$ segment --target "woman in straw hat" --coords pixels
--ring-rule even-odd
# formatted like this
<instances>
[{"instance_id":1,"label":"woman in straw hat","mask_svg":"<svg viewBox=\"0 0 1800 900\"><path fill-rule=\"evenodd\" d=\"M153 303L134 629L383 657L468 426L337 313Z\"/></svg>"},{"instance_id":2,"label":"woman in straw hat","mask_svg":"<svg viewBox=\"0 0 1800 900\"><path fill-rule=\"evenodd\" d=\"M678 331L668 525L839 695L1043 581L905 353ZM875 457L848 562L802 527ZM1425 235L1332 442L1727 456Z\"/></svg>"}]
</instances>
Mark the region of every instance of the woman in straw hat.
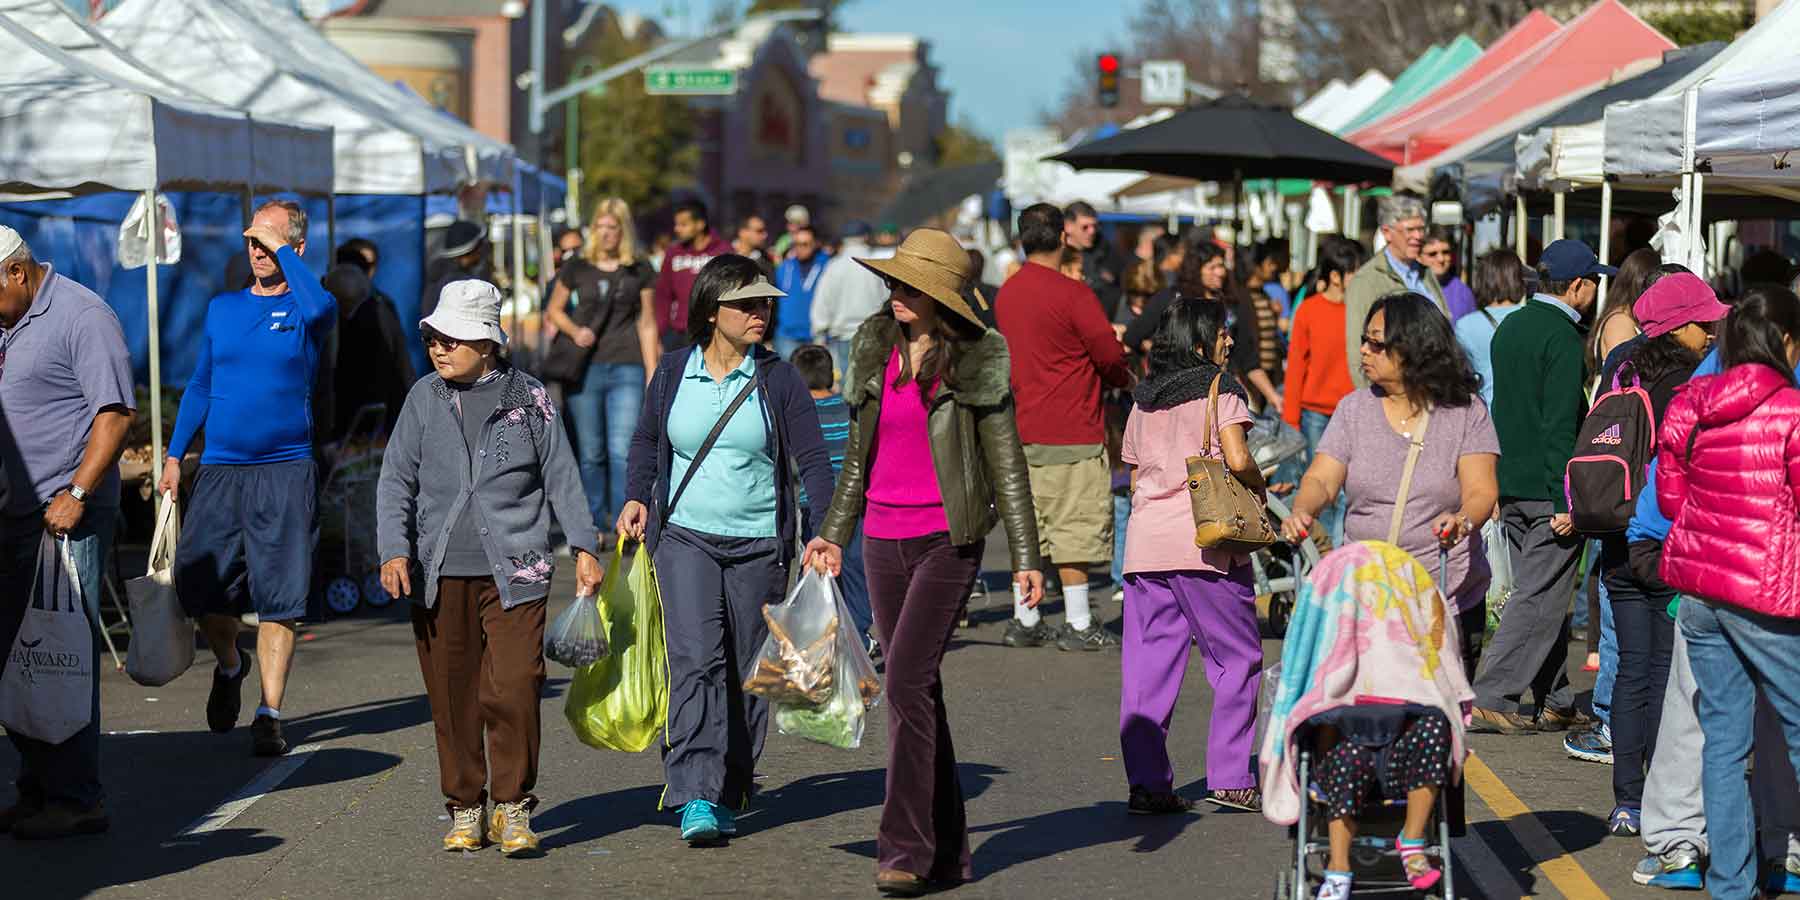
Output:
<instances>
[{"instance_id":1,"label":"woman in straw hat","mask_svg":"<svg viewBox=\"0 0 1800 900\"><path fill-rule=\"evenodd\" d=\"M856 260L886 280L890 303L861 326L852 340L845 395L855 415L836 492L819 536L807 546L806 561L833 575L841 568L841 548L862 517L869 592L887 664L889 743L886 801L879 830L878 888L887 895L910 896L970 877L970 854L939 669L961 605L979 573L985 539L999 519L1006 526L1017 591L1032 606L1042 598L1039 547L1025 459L1014 419L1006 342L985 326L962 292L971 273L969 256L951 235L933 228L913 231L892 258Z\"/></svg>"},{"instance_id":2,"label":"woman in straw hat","mask_svg":"<svg viewBox=\"0 0 1800 900\"><path fill-rule=\"evenodd\" d=\"M709 260L696 277L688 309L688 335L693 345L664 355L648 387L628 461L626 502L616 525L622 539L648 540L661 593L670 680L664 763L666 785L660 807L679 810L682 840L708 846L737 833L734 811L747 805L769 715L764 699L741 689L769 632L761 610L782 598L798 532L791 472L797 467L809 498L808 523L817 529L832 488L832 469L808 386L795 368L762 346L771 324L773 299L783 296L753 259L729 253Z\"/></svg>"}]
</instances>

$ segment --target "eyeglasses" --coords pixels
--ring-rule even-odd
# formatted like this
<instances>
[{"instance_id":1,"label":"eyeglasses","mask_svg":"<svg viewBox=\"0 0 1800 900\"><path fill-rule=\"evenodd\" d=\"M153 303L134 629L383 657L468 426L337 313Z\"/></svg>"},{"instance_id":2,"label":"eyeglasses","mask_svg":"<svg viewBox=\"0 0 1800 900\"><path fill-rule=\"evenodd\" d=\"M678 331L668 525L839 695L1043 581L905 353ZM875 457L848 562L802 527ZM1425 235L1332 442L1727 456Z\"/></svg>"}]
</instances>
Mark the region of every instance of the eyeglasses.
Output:
<instances>
[{"instance_id":1,"label":"eyeglasses","mask_svg":"<svg viewBox=\"0 0 1800 900\"><path fill-rule=\"evenodd\" d=\"M435 345L440 346L447 351L454 351L463 346L467 342L449 337L431 329L424 329L421 334L421 338L424 344L429 348Z\"/></svg>"},{"instance_id":2,"label":"eyeglasses","mask_svg":"<svg viewBox=\"0 0 1800 900\"><path fill-rule=\"evenodd\" d=\"M899 293L912 296L921 296L923 292L891 276L883 275L882 279L886 289L892 293Z\"/></svg>"},{"instance_id":3,"label":"eyeglasses","mask_svg":"<svg viewBox=\"0 0 1800 900\"><path fill-rule=\"evenodd\" d=\"M772 298L753 298L725 301L719 303L720 307L732 309L741 313L748 313L769 308L772 304Z\"/></svg>"},{"instance_id":4,"label":"eyeglasses","mask_svg":"<svg viewBox=\"0 0 1800 900\"><path fill-rule=\"evenodd\" d=\"M1374 353L1379 354L1383 354L1387 353L1391 345L1387 341L1376 339L1366 334L1362 336L1361 344Z\"/></svg>"}]
</instances>

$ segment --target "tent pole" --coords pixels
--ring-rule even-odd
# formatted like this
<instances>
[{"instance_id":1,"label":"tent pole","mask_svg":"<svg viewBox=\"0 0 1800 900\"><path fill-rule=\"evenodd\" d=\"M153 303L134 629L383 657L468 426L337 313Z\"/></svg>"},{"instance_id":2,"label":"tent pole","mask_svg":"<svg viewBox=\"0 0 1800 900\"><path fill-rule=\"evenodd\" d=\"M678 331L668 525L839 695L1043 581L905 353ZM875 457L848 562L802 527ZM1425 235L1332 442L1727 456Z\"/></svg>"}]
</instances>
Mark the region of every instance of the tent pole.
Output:
<instances>
[{"instance_id":1,"label":"tent pole","mask_svg":"<svg viewBox=\"0 0 1800 900\"><path fill-rule=\"evenodd\" d=\"M149 392L152 452L151 476L154 482L160 479L163 454L162 435L162 392L160 362L160 316L157 275L157 232L163 226L158 213L155 188L144 190L143 197L146 207L147 228L146 291L149 352ZM246 193L244 202L247 210L250 198Z\"/></svg>"},{"instance_id":2,"label":"tent pole","mask_svg":"<svg viewBox=\"0 0 1800 900\"><path fill-rule=\"evenodd\" d=\"M328 250L333 256L327 257L328 260L335 260L335 254L337 245L336 236L335 207L335 195L328 193L325 198L326 202Z\"/></svg>"},{"instance_id":3,"label":"tent pole","mask_svg":"<svg viewBox=\"0 0 1800 900\"><path fill-rule=\"evenodd\" d=\"M515 188L513 204L512 229L512 240L513 300L509 317L511 329L508 336L517 334L519 311L524 302L524 264L525 260L522 206L517 188Z\"/></svg>"},{"instance_id":4,"label":"tent pole","mask_svg":"<svg viewBox=\"0 0 1800 900\"><path fill-rule=\"evenodd\" d=\"M1555 239L1560 240L1565 237L1566 207L1566 190L1556 190L1553 195L1554 235Z\"/></svg>"},{"instance_id":5,"label":"tent pole","mask_svg":"<svg viewBox=\"0 0 1800 900\"><path fill-rule=\"evenodd\" d=\"M1599 240L1599 257L1602 264L1608 264L1610 260L1612 198L1612 185L1610 181L1602 181L1601 190L1600 229ZM1604 312L1606 308L1607 294L1610 279L1602 274L1598 289L1597 310Z\"/></svg>"},{"instance_id":6,"label":"tent pole","mask_svg":"<svg viewBox=\"0 0 1800 900\"><path fill-rule=\"evenodd\" d=\"M1528 263L1528 236L1529 220L1524 195L1520 193L1515 195L1515 251L1521 261Z\"/></svg>"},{"instance_id":7,"label":"tent pole","mask_svg":"<svg viewBox=\"0 0 1800 900\"><path fill-rule=\"evenodd\" d=\"M1713 273L1708 271L1706 266L1707 258L1697 243L1702 235L1704 219L1702 207L1704 192L1703 186L1704 174L1697 171L1692 174L1692 200L1690 205L1691 225L1688 232L1691 237L1688 245L1689 265L1695 272L1702 273L1702 278L1710 278Z\"/></svg>"}]
</instances>

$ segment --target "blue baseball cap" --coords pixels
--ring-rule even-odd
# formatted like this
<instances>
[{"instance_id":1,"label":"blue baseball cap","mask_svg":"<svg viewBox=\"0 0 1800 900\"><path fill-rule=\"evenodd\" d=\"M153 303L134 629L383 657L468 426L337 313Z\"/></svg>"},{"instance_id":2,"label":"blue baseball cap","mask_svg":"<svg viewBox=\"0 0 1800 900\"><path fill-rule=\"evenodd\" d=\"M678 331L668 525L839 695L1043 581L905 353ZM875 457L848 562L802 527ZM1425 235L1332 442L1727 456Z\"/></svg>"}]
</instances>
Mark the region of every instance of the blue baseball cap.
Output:
<instances>
[{"instance_id":1,"label":"blue baseball cap","mask_svg":"<svg viewBox=\"0 0 1800 900\"><path fill-rule=\"evenodd\" d=\"M1595 253L1582 241L1564 238L1553 242L1544 249L1540 257L1540 267L1548 280L1557 282L1572 281L1579 278L1604 275L1612 276L1617 274L1618 268L1601 264Z\"/></svg>"}]
</instances>

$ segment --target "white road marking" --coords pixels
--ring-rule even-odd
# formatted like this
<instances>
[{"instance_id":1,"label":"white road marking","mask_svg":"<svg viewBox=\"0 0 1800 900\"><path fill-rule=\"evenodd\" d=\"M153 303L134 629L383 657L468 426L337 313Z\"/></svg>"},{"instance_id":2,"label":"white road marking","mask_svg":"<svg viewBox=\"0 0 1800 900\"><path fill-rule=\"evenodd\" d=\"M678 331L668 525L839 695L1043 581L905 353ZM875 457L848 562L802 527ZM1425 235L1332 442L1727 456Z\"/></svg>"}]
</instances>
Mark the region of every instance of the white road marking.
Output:
<instances>
[{"instance_id":1,"label":"white road marking","mask_svg":"<svg viewBox=\"0 0 1800 900\"><path fill-rule=\"evenodd\" d=\"M248 809L264 796L274 790L303 765L321 744L306 744L295 748L266 769L237 793L174 835L164 846L202 837L225 826Z\"/></svg>"}]
</instances>

